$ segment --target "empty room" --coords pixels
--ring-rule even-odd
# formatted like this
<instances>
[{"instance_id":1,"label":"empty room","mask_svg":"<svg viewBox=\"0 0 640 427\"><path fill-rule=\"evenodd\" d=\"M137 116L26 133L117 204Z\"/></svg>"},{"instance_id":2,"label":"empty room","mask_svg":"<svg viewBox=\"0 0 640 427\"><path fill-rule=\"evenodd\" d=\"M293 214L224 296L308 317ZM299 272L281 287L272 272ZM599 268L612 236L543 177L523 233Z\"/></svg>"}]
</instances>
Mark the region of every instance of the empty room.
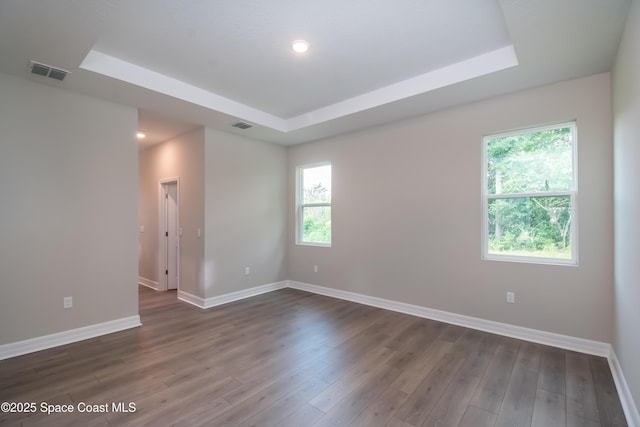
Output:
<instances>
[{"instance_id":1,"label":"empty room","mask_svg":"<svg viewBox=\"0 0 640 427\"><path fill-rule=\"evenodd\" d=\"M0 0L0 426L351 426L376 427L469 426L640 426L640 35L640 0L356 0L350 1Z\"/></svg>"}]
</instances>

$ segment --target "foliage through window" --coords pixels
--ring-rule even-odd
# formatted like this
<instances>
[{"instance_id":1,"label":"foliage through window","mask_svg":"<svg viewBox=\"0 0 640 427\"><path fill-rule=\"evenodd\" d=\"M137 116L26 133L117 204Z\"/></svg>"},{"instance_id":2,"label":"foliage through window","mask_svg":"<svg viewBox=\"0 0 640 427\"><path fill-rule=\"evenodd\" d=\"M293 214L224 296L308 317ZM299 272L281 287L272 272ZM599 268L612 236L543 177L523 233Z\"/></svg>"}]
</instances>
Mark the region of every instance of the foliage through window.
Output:
<instances>
[{"instance_id":1,"label":"foliage through window","mask_svg":"<svg viewBox=\"0 0 640 427\"><path fill-rule=\"evenodd\" d=\"M331 164L324 163L299 167L297 171L297 216L296 220L297 232L297 243L324 246L331 246Z\"/></svg>"},{"instance_id":2,"label":"foliage through window","mask_svg":"<svg viewBox=\"0 0 640 427\"><path fill-rule=\"evenodd\" d=\"M572 122L559 125L532 129L519 132L484 137L483 176L483 191L484 195L483 218L484 227L483 250L485 259L495 259L568 264L576 264L576 244L575 240L576 220L576 125Z\"/></svg>"}]
</instances>

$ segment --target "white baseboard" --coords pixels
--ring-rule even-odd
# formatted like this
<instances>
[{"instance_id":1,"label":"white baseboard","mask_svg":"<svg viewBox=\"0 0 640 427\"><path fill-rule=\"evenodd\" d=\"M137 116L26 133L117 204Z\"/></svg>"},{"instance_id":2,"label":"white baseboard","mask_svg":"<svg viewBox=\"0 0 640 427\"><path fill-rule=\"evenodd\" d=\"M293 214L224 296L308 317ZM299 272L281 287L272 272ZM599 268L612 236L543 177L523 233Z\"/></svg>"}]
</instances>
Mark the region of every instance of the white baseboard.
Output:
<instances>
[{"instance_id":1,"label":"white baseboard","mask_svg":"<svg viewBox=\"0 0 640 427\"><path fill-rule=\"evenodd\" d=\"M205 309L247 298L287 287L288 282L284 281L254 287L247 289L205 299L182 291L178 291L178 299L196 306Z\"/></svg>"},{"instance_id":2,"label":"white baseboard","mask_svg":"<svg viewBox=\"0 0 640 427\"><path fill-rule=\"evenodd\" d=\"M0 346L0 360L26 354L80 341L116 332L134 327L141 326L139 315L128 317L61 332L17 342L6 344Z\"/></svg>"},{"instance_id":3,"label":"white baseboard","mask_svg":"<svg viewBox=\"0 0 640 427\"><path fill-rule=\"evenodd\" d=\"M622 368L615 352L612 348L608 358L610 368L616 387L629 427L640 427L640 415L623 373Z\"/></svg>"},{"instance_id":4,"label":"white baseboard","mask_svg":"<svg viewBox=\"0 0 640 427\"><path fill-rule=\"evenodd\" d=\"M640 427L640 418L637 407L629 389L617 357L611 345L607 343L595 341L517 326L428 308L336 289L294 281L286 281L287 287L394 311L496 334L564 349L607 358L617 390L629 427Z\"/></svg>"},{"instance_id":5,"label":"white baseboard","mask_svg":"<svg viewBox=\"0 0 640 427\"><path fill-rule=\"evenodd\" d=\"M502 323L390 300L301 282L288 280L259 286L244 290L205 299L178 289L177 295L178 299L204 309L266 293L287 287L420 317L523 340L607 358L612 374L628 423L629 427L640 427L640 417L617 357L610 344ZM139 326L141 318L138 315L94 325L0 346L0 360L79 341ZM157 282L139 280L140 284L156 289L149 285Z\"/></svg>"},{"instance_id":6,"label":"white baseboard","mask_svg":"<svg viewBox=\"0 0 640 427\"><path fill-rule=\"evenodd\" d=\"M138 279L138 283L143 286L150 288L156 291L160 290L159 289L159 283L143 277L139 276Z\"/></svg>"},{"instance_id":7,"label":"white baseboard","mask_svg":"<svg viewBox=\"0 0 640 427\"><path fill-rule=\"evenodd\" d=\"M287 285L292 288L332 297L429 319L492 333L583 353L605 357L609 355L611 348L610 344L517 326L429 308L340 290L288 280Z\"/></svg>"},{"instance_id":8,"label":"white baseboard","mask_svg":"<svg viewBox=\"0 0 640 427\"><path fill-rule=\"evenodd\" d=\"M178 289L177 294L177 298L182 301L193 305L200 308L205 308L205 300L202 298Z\"/></svg>"}]
</instances>

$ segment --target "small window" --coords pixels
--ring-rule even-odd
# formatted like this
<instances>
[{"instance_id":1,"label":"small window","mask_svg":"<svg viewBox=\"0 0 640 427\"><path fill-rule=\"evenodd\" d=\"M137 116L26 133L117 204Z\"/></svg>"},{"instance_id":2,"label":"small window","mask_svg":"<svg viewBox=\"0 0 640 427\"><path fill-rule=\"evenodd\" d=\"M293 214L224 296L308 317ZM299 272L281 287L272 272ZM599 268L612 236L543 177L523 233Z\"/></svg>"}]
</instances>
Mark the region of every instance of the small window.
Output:
<instances>
[{"instance_id":1,"label":"small window","mask_svg":"<svg viewBox=\"0 0 640 427\"><path fill-rule=\"evenodd\" d=\"M331 163L321 163L312 165L297 167L297 192L296 199L297 203L296 224L296 243L301 244L323 246L331 246L331 208L332 194Z\"/></svg>"},{"instance_id":2,"label":"small window","mask_svg":"<svg viewBox=\"0 0 640 427\"><path fill-rule=\"evenodd\" d=\"M576 243L576 201L577 197L576 166L576 124L572 122L564 124L484 137L483 149L483 257L487 259L557 264L577 264Z\"/></svg>"}]
</instances>

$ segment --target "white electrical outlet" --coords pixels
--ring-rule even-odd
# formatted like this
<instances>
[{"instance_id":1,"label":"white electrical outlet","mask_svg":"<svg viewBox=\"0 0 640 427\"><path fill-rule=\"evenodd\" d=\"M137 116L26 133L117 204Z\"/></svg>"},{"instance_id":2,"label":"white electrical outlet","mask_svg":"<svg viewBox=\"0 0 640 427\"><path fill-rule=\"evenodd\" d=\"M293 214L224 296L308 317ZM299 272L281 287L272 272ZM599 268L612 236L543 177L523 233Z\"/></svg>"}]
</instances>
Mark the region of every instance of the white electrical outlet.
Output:
<instances>
[{"instance_id":1,"label":"white electrical outlet","mask_svg":"<svg viewBox=\"0 0 640 427\"><path fill-rule=\"evenodd\" d=\"M250 275L250 267L245 267L245 271L244 272L245 276L246 276Z\"/></svg>"},{"instance_id":2,"label":"white electrical outlet","mask_svg":"<svg viewBox=\"0 0 640 427\"><path fill-rule=\"evenodd\" d=\"M64 297L63 300L63 306L65 309L70 308L72 308L73 304L73 300L72 297Z\"/></svg>"},{"instance_id":3,"label":"white electrical outlet","mask_svg":"<svg viewBox=\"0 0 640 427\"><path fill-rule=\"evenodd\" d=\"M144 225L140 225L139 227L139 231L140 233L144 233L145 229Z\"/></svg>"},{"instance_id":4,"label":"white electrical outlet","mask_svg":"<svg viewBox=\"0 0 640 427\"><path fill-rule=\"evenodd\" d=\"M313 269L314 273L318 273L318 265L314 265Z\"/></svg>"},{"instance_id":5,"label":"white electrical outlet","mask_svg":"<svg viewBox=\"0 0 640 427\"><path fill-rule=\"evenodd\" d=\"M511 291L508 291L506 294L506 299L507 303L515 303L515 293Z\"/></svg>"}]
</instances>

